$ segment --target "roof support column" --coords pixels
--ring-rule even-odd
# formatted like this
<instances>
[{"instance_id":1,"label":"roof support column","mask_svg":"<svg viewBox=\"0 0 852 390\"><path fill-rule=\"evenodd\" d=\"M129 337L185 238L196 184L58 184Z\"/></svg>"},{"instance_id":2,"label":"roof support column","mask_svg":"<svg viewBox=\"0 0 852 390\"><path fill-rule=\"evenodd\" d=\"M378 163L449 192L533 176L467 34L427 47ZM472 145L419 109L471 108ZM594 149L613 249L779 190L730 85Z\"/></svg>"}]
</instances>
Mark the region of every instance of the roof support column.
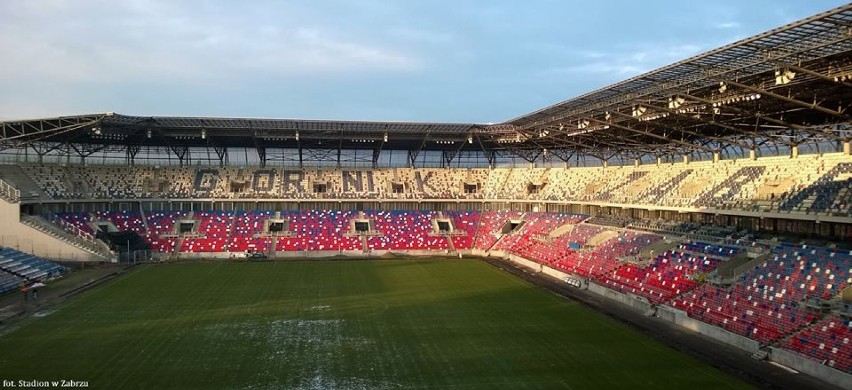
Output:
<instances>
[{"instance_id":1,"label":"roof support column","mask_svg":"<svg viewBox=\"0 0 852 390\"><path fill-rule=\"evenodd\" d=\"M496 159L496 154L494 151L490 150L483 150L483 153L488 163L489 168L494 168L495 163Z\"/></svg>"},{"instance_id":2,"label":"roof support column","mask_svg":"<svg viewBox=\"0 0 852 390\"><path fill-rule=\"evenodd\" d=\"M261 168L265 168L266 167L267 157L266 152L266 148L260 145L256 146L256 150L258 155L259 161Z\"/></svg>"},{"instance_id":3,"label":"roof support column","mask_svg":"<svg viewBox=\"0 0 852 390\"><path fill-rule=\"evenodd\" d=\"M381 149L373 149L372 152L372 165L373 169L374 169L378 168L378 164L381 153Z\"/></svg>"},{"instance_id":4,"label":"roof support column","mask_svg":"<svg viewBox=\"0 0 852 390\"><path fill-rule=\"evenodd\" d=\"M407 154L408 158L408 162L409 168L416 168L415 164L418 156L420 152L420 150L409 150Z\"/></svg>"}]
</instances>

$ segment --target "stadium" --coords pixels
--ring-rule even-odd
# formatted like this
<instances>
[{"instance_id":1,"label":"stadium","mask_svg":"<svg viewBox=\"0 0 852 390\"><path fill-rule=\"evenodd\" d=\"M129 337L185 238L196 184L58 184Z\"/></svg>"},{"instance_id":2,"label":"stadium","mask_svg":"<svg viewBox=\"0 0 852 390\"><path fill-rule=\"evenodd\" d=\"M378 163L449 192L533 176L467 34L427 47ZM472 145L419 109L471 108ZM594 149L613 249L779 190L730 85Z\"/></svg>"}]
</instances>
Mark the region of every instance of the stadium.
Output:
<instances>
[{"instance_id":1,"label":"stadium","mask_svg":"<svg viewBox=\"0 0 852 390\"><path fill-rule=\"evenodd\" d=\"M112 112L0 122L0 377L4 387L385 389L390 388L852 388L852 5L847 4L497 124L211 117L141 116Z\"/></svg>"}]
</instances>

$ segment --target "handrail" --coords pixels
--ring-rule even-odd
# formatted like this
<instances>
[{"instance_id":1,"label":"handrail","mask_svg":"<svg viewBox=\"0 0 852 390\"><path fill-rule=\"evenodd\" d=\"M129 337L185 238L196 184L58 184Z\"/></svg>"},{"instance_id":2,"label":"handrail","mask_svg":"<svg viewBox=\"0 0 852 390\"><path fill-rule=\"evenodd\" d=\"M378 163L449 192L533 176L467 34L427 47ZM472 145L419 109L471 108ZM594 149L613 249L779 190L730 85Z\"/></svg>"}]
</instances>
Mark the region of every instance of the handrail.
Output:
<instances>
[{"instance_id":1,"label":"handrail","mask_svg":"<svg viewBox=\"0 0 852 390\"><path fill-rule=\"evenodd\" d=\"M12 185L1 179L0 180L0 197L1 197L12 203L16 203L20 201L20 191Z\"/></svg>"}]
</instances>

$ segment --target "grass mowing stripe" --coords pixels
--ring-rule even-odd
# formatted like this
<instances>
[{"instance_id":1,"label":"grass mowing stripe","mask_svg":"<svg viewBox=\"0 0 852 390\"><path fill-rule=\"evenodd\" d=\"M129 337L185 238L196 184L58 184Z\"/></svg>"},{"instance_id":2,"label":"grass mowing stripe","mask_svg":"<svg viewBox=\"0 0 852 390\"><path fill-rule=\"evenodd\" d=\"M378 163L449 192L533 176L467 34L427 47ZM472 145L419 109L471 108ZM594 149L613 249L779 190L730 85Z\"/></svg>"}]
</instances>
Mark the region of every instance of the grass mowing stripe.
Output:
<instances>
[{"instance_id":1,"label":"grass mowing stripe","mask_svg":"<svg viewBox=\"0 0 852 390\"><path fill-rule=\"evenodd\" d=\"M607 317L477 261L380 261L337 262L199 263L142 267L82 294L48 316L30 321L0 338L0 361L4 377L19 378L88 380L96 388L457 388L461 389L498 388L748 388L745 383L688 356L660 344Z\"/></svg>"}]
</instances>

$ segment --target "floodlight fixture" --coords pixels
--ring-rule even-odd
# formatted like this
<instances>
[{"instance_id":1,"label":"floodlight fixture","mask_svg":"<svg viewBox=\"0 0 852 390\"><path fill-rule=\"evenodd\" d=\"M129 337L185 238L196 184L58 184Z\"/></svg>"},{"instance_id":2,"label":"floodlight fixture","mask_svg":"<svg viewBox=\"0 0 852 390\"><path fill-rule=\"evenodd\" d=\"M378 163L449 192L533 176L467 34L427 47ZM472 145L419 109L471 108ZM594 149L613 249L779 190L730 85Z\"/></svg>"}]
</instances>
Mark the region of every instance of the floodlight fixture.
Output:
<instances>
[{"instance_id":1,"label":"floodlight fixture","mask_svg":"<svg viewBox=\"0 0 852 390\"><path fill-rule=\"evenodd\" d=\"M790 83L796 75L796 73L787 68L783 69L784 70L778 69L775 72L775 85L784 85Z\"/></svg>"},{"instance_id":2,"label":"floodlight fixture","mask_svg":"<svg viewBox=\"0 0 852 390\"><path fill-rule=\"evenodd\" d=\"M677 109L681 107L685 102L686 100L682 97L678 96L674 96L669 98L668 103L668 108L671 109Z\"/></svg>"}]
</instances>

